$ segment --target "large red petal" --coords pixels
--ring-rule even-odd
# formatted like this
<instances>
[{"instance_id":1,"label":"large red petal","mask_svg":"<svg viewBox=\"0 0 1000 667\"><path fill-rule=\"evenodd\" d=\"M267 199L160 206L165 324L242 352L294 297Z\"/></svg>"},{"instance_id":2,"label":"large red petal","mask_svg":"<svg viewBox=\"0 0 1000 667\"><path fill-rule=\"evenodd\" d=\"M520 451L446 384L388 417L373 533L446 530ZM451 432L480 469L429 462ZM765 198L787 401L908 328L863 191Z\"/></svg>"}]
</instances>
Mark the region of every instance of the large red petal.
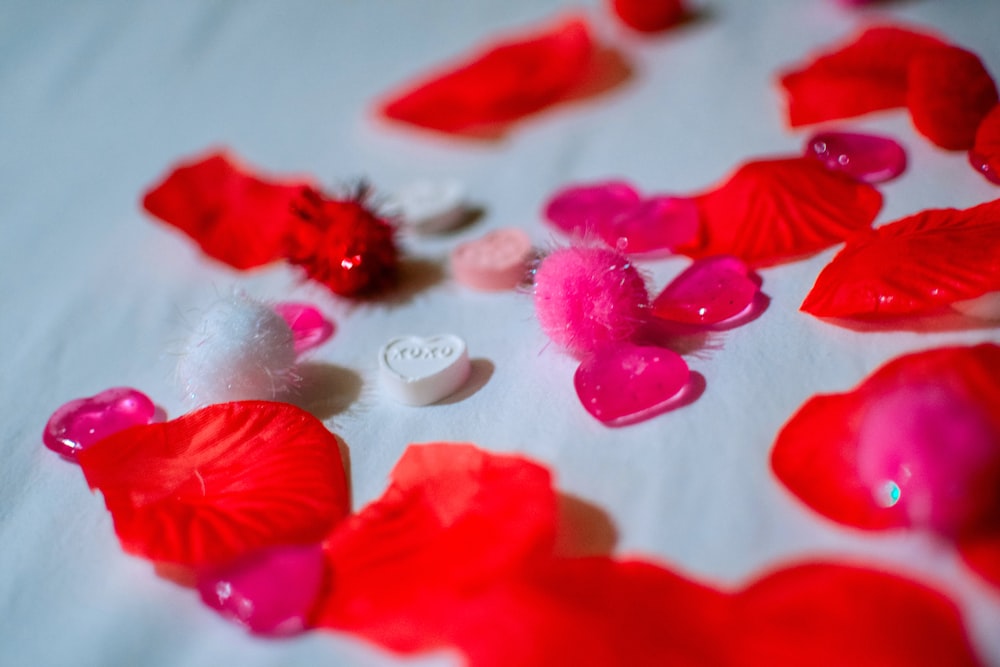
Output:
<instances>
[{"instance_id":1,"label":"large red petal","mask_svg":"<svg viewBox=\"0 0 1000 667\"><path fill-rule=\"evenodd\" d=\"M842 394L812 396L789 420L778 434L771 456L772 469L783 484L810 507L834 521L864 529L880 529L909 525L912 519L906 512L906 493L899 504L884 506L877 502L874 489L863 482L859 456L862 429L873 408L883 409L885 399L900 391L929 386L941 388L943 397L971 406L988 424L996 451L991 465L981 465L964 480L968 486L959 489L960 497L954 499L955 507L976 516L989 516L991 509L977 507L984 503L992 505L998 499L995 487L997 470L1000 466L1000 346L986 344L973 347L941 348L902 356L882 366L853 390ZM886 447L905 448L907 443L885 443ZM938 451L938 457L949 456L949 451ZM926 480L916 479L918 485Z\"/></svg>"},{"instance_id":2,"label":"large red petal","mask_svg":"<svg viewBox=\"0 0 1000 667\"><path fill-rule=\"evenodd\" d=\"M965 210L928 210L881 227L870 233L852 238L823 270L801 306L803 311L822 317L869 318L888 318L932 313L955 302L970 299L1000 289L1000 199Z\"/></svg>"},{"instance_id":3,"label":"large red petal","mask_svg":"<svg viewBox=\"0 0 1000 667\"><path fill-rule=\"evenodd\" d=\"M487 126L516 120L556 102L583 80L594 51L594 45L586 22L577 18L562 20L537 32L505 38L469 57L463 62L411 85L381 105L380 111L387 118L442 132L457 133L479 126Z\"/></svg>"},{"instance_id":4,"label":"large red petal","mask_svg":"<svg viewBox=\"0 0 1000 667\"><path fill-rule=\"evenodd\" d=\"M874 111L905 106L907 101L908 70L911 59L919 53L944 46L944 42L931 35L893 26L870 27L853 39L841 46L817 56L808 64L786 71L780 75L780 83L787 93L789 122L793 127L808 124L857 116Z\"/></svg>"},{"instance_id":5,"label":"large red petal","mask_svg":"<svg viewBox=\"0 0 1000 667\"><path fill-rule=\"evenodd\" d=\"M955 46L926 51L915 55L909 64L907 105L916 128L938 146L951 150L967 150L973 147L978 126L998 101L998 91L992 78L976 55Z\"/></svg>"},{"instance_id":6,"label":"large red petal","mask_svg":"<svg viewBox=\"0 0 1000 667\"><path fill-rule=\"evenodd\" d=\"M979 665L965 634L959 612L954 603L941 594L914 582L889 574L846 566L819 564L807 564L781 570L756 581L736 596L732 634L733 656L728 664L751 665L801 665L839 667L845 665L879 667L890 665L906 666Z\"/></svg>"},{"instance_id":7,"label":"large red petal","mask_svg":"<svg viewBox=\"0 0 1000 667\"><path fill-rule=\"evenodd\" d=\"M159 562L194 567L221 564L261 547L319 542L348 511L346 479L336 439L315 417L292 405L258 401L215 404L168 422L130 428L104 439L82 453L79 461L91 488L102 492L124 550Z\"/></svg>"},{"instance_id":8,"label":"large red petal","mask_svg":"<svg viewBox=\"0 0 1000 667\"><path fill-rule=\"evenodd\" d=\"M285 237L293 221L292 202L309 183L303 182L280 183L261 179L242 167L227 154L219 152L179 164L160 182L145 193L142 202L148 212L182 231L194 240L206 254L240 270L267 264L283 257Z\"/></svg>"},{"instance_id":9,"label":"large red petal","mask_svg":"<svg viewBox=\"0 0 1000 667\"><path fill-rule=\"evenodd\" d=\"M881 207L882 197L878 190L827 170L820 162L811 158L798 157L747 162L722 185L696 198L700 220L700 229L695 242L676 248L678 252L697 258L721 254L735 255L750 264L761 266L801 258L837 243L860 230L868 229Z\"/></svg>"}]
</instances>

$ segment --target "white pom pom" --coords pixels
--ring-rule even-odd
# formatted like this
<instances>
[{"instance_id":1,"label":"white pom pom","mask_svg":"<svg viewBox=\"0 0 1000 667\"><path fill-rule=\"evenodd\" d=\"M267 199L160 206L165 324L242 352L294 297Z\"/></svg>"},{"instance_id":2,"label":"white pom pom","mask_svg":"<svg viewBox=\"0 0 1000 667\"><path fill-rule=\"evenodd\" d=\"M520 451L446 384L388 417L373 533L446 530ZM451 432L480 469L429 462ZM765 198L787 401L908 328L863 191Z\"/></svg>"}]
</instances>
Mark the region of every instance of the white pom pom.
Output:
<instances>
[{"instance_id":1,"label":"white pom pom","mask_svg":"<svg viewBox=\"0 0 1000 667\"><path fill-rule=\"evenodd\" d=\"M187 400L196 406L239 400L273 400L287 391L296 378L294 371L296 357L292 332L287 322L270 307L246 296L237 295L218 302L210 307L188 342L178 364L177 374Z\"/></svg>"}]
</instances>

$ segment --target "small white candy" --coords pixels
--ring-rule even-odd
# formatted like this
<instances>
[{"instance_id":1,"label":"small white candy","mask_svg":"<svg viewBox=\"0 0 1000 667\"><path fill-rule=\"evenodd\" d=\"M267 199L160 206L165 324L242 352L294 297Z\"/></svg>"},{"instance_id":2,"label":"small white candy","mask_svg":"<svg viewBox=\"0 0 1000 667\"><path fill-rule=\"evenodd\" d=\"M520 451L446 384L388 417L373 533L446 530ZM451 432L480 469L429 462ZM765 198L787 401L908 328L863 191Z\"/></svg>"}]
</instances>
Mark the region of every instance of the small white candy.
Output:
<instances>
[{"instance_id":1,"label":"small white candy","mask_svg":"<svg viewBox=\"0 0 1000 667\"><path fill-rule=\"evenodd\" d=\"M416 231L423 233L432 233L445 231L459 224L466 213L464 186L456 180L416 181L405 186L396 193L394 199L396 204L400 207L403 223Z\"/></svg>"},{"instance_id":2,"label":"small white candy","mask_svg":"<svg viewBox=\"0 0 1000 667\"><path fill-rule=\"evenodd\" d=\"M419 406L432 404L453 393L461 387L469 377L471 366L465 341L454 335L447 334L424 338L410 336L395 338L382 347L379 354L380 374L382 386L391 397L405 404Z\"/></svg>"},{"instance_id":3,"label":"small white candy","mask_svg":"<svg viewBox=\"0 0 1000 667\"><path fill-rule=\"evenodd\" d=\"M989 292L977 298L952 303L952 307L960 312L970 316L985 320L996 321L1000 321L1000 292Z\"/></svg>"},{"instance_id":4,"label":"small white candy","mask_svg":"<svg viewBox=\"0 0 1000 667\"><path fill-rule=\"evenodd\" d=\"M270 307L246 296L237 295L217 302L209 308L188 341L178 363L177 374L187 400L196 406L239 400L273 400L286 391L295 378L294 370L296 358L292 331L286 321Z\"/></svg>"}]
</instances>

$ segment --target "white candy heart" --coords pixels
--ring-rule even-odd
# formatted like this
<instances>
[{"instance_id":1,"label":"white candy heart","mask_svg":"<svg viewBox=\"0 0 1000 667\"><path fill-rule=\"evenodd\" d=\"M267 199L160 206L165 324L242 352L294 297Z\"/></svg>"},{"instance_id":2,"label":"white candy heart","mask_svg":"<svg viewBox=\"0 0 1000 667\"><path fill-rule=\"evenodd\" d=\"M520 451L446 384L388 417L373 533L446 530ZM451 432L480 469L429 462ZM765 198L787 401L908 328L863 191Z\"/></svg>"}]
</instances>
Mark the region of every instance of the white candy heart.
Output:
<instances>
[{"instance_id":1,"label":"white candy heart","mask_svg":"<svg viewBox=\"0 0 1000 667\"><path fill-rule=\"evenodd\" d=\"M465 194L463 185L454 179L442 181L417 181L409 184L399 190L395 196L396 204L400 207L403 223L419 232L430 233L444 231L458 224L465 214Z\"/></svg>"},{"instance_id":2,"label":"white candy heart","mask_svg":"<svg viewBox=\"0 0 1000 667\"><path fill-rule=\"evenodd\" d=\"M455 335L446 334L425 338L410 336L394 338L382 347L379 354L380 375L383 388L396 400L409 405L430 405L453 393L463 385L468 378L471 366L465 341Z\"/></svg>"}]
</instances>

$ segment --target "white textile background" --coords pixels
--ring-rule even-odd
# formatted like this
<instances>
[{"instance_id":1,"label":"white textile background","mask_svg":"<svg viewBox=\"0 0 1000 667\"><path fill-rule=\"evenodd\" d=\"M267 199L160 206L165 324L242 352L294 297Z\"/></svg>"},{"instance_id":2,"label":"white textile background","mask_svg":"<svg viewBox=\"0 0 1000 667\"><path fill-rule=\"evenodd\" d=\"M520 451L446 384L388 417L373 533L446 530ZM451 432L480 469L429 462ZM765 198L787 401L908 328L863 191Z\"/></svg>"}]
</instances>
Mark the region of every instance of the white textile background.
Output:
<instances>
[{"instance_id":1,"label":"white textile background","mask_svg":"<svg viewBox=\"0 0 1000 667\"><path fill-rule=\"evenodd\" d=\"M0 665L133 665L389 665L400 659L349 637L320 632L283 642L254 639L202 607L193 593L153 576L150 566L121 552L100 497L89 493L79 470L41 447L40 433L50 413L65 401L124 384L143 390L175 417L184 410L172 374L178 348L202 309L235 286L265 300L312 300L337 321L338 331L310 360L324 366L330 393L327 425L347 443L355 508L380 495L389 471L409 442L469 440L491 450L523 452L553 467L560 488L607 511L618 531L617 553L651 558L711 583L734 587L768 569L808 558L855 562L912 576L946 591L958 602L984 662L1000 666L1000 595L968 571L948 544L913 533L865 534L833 524L808 510L780 486L769 471L768 456L776 431L809 395L851 388L874 368L900 353L946 344L1000 341L997 329L863 333L831 326L796 310L832 250L805 261L761 271L771 307L750 325L718 336L712 348L688 360L708 384L695 404L635 426L608 430L584 413L571 387L575 361L545 343L525 294L474 294L447 278L446 255L456 244L502 226L521 226L542 248L558 241L538 217L541 203L557 188L571 182L622 176L646 191L682 193L705 189L750 157L799 151L807 132L787 130L773 73L873 22L883 20L932 27L978 55L1000 76L1000 3L995 0L916 0L851 11L830 0L703 0L702 21L651 39L615 27L596 0L285 0L281 2L205 0L6 0L0 4L0 354ZM390 304L356 307L306 283L284 266L242 274L201 256L187 239L143 214L137 199L177 160L222 145L269 174L310 174L331 187L365 178L385 193L417 178L460 177L485 213L477 223L448 236L403 238L408 256L445 267L441 279ZM540 113L494 144L452 141L374 121L369 108L377 95L501 32L532 25L569 9L589 12L600 36L633 60L634 79L609 95ZM914 132L904 111L893 111L839 125L894 135L909 148L910 170L884 188L883 223L926 208L966 207L1000 196L1000 190L972 172L963 154L942 152ZM380 394L376 382L376 351L391 336L452 332L465 338L479 373L469 391L440 405L409 409ZM642 263L656 289L684 268L688 260L673 258ZM420 664L456 664L454 655L421 657Z\"/></svg>"}]
</instances>

